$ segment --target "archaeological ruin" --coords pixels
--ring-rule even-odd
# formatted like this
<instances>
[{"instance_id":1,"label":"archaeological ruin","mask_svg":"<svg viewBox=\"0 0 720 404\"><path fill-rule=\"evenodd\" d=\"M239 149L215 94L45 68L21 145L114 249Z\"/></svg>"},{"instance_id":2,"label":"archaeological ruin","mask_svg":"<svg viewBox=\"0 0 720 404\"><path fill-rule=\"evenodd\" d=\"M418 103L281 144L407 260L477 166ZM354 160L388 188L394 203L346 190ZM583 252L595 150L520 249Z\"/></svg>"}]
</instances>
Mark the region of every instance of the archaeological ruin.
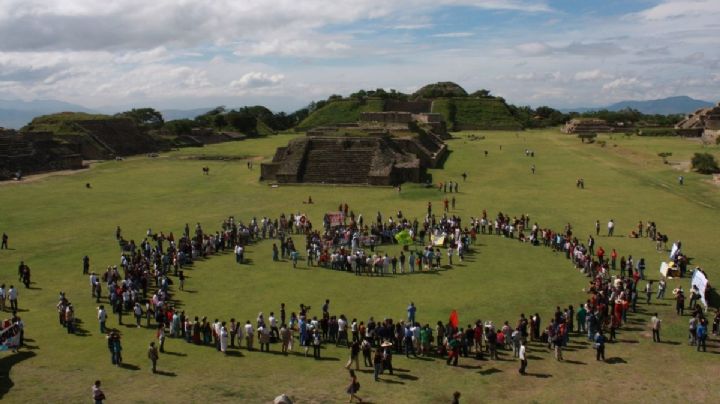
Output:
<instances>
[{"instance_id":1,"label":"archaeological ruin","mask_svg":"<svg viewBox=\"0 0 720 404\"><path fill-rule=\"evenodd\" d=\"M600 133L613 132L614 128L608 124L605 120L599 119L572 119L567 122L561 130L564 133L570 134L591 133Z\"/></svg>"},{"instance_id":2,"label":"archaeological ruin","mask_svg":"<svg viewBox=\"0 0 720 404\"><path fill-rule=\"evenodd\" d=\"M405 182L420 182L425 179L426 169L440 167L448 152L444 139L450 138L441 115L423 112L415 113L405 111L363 112L358 122L315 128L307 132L306 136L291 140L287 146L278 148L272 162L261 164L261 180L283 183L319 183L342 184L395 185ZM420 109L426 106L406 105L406 109Z\"/></svg>"},{"instance_id":3,"label":"archaeological ruin","mask_svg":"<svg viewBox=\"0 0 720 404\"><path fill-rule=\"evenodd\" d=\"M720 136L720 102L716 106L709 108L702 108L689 115L675 126L676 131L682 136L695 137L701 137L704 143L715 143Z\"/></svg>"}]
</instances>

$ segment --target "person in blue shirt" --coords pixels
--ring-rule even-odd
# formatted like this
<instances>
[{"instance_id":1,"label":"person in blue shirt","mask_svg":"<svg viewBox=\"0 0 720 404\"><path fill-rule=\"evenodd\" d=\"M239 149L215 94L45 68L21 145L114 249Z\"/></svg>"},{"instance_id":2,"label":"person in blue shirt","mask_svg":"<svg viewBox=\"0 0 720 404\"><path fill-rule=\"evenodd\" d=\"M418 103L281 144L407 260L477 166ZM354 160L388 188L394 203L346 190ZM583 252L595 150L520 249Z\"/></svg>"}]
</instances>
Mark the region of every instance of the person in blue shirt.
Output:
<instances>
[{"instance_id":1,"label":"person in blue shirt","mask_svg":"<svg viewBox=\"0 0 720 404\"><path fill-rule=\"evenodd\" d=\"M696 330L697 346L697 351L700 351L702 345L702 352L706 352L707 327L706 319L702 319L697 326Z\"/></svg>"},{"instance_id":2,"label":"person in blue shirt","mask_svg":"<svg viewBox=\"0 0 720 404\"><path fill-rule=\"evenodd\" d=\"M596 361L600 361L602 357L603 362L605 359L605 338L602 332L601 331L596 334L594 339L596 352Z\"/></svg>"},{"instance_id":3,"label":"person in blue shirt","mask_svg":"<svg viewBox=\"0 0 720 404\"><path fill-rule=\"evenodd\" d=\"M413 302L411 302L407 309L408 320L410 324L414 324L415 322L416 307L415 306Z\"/></svg>"}]
</instances>

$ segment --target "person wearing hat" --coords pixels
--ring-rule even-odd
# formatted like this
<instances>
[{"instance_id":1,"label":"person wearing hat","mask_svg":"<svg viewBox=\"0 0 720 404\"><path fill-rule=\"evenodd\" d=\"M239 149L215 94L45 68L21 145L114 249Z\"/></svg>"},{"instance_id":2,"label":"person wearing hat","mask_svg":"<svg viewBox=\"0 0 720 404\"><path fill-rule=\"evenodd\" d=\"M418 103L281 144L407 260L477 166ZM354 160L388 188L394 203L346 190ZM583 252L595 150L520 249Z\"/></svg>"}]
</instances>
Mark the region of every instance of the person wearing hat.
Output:
<instances>
[{"instance_id":1,"label":"person wearing hat","mask_svg":"<svg viewBox=\"0 0 720 404\"><path fill-rule=\"evenodd\" d=\"M381 346L383 349L383 369L387 369L390 375L393 375L392 356L392 342L386 341L381 344Z\"/></svg>"}]
</instances>

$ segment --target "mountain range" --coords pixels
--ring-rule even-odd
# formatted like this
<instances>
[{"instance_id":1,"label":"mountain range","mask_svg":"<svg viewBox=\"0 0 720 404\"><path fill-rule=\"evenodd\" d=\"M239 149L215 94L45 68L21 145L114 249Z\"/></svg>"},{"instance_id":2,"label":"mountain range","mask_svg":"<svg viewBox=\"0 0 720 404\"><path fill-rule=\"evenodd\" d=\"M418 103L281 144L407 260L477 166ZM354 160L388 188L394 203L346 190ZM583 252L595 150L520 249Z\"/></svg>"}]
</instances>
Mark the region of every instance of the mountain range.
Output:
<instances>
[{"instance_id":1,"label":"mountain range","mask_svg":"<svg viewBox=\"0 0 720 404\"><path fill-rule=\"evenodd\" d=\"M585 112L601 110L617 111L629 108L637 110L645 114L658 114L662 115L677 114L688 114L694 112L698 109L712 107L714 104L710 102L696 99L686 96L676 96L661 99L638 101L622 101L604 107L564 108L559 110L566 113L571 112L577 112L581 113Z\"/></svg>"},{"instance_id":2,"label":"mountain range","mask_svg":"<svg viewBox=\"0 0 720 404\"><path fill-rule=\"evenodd\" d=\"M11 100L0 100L0 127L18 129L30 122L33 118L37 116L66 111L95 113L99 112L77 104L54 100L35 100L31 101ZM563 112L585 112L605 109L614 111L631 108L646 114L687 114L695 111L700 108L713 107L713 103L707 101L699 100L686 96L676 96L662 99L638 101L622 101L604 107L564 108L559 110ZM191 119L212 109L212 107L184 109L171 109L161 110L165 121L187 118Z\"/></svg>"}]
</instances>

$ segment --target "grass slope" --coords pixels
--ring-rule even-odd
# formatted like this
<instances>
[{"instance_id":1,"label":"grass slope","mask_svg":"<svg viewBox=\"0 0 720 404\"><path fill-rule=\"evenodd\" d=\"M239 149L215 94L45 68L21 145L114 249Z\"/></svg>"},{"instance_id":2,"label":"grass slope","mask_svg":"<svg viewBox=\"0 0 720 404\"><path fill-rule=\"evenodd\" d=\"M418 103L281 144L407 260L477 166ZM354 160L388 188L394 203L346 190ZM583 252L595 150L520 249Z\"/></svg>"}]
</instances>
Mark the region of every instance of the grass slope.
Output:
<instances>
[{"instance_id":1,"label":"grass slope","mask_svg":"<svg viewBox=\"0 0 720 404\"><path fill-rule=\"evenodd\" d=\"M319 126L336 124L341 123L349 123L358 121L362 112L378 112L383 111L384 101L379 99L370 99L363 102L356 100L341 100L331 102L314 112L300 123L295 130L300 131L304 131Z\"/></svg>"},{"instance_id":2,"label":"grass slope","mask_svg":"<svg viewBox=\"0 0 720 404\"><path fill-rule=\"evenodd\" d=\"M298 402L333 403L344 400L346 350L330 346L323 350L325 361L240 350L225 358L213 349L169 339L158 366L166 375L150 375L145 351L155 331L122 325L125 369L111 366L104 337L99 334L87 278L81 274L81 256L89 254L93 270L99 271L119 260L113 229L120 224L125 235L139 242L148 228L180 234L185 223L201 222L207 230L215 230L228 214L247 222L251 217L303 211L319 226L323 212L334 210L341 201L370 220L378 210L388 217L401 208L406 216L421 218L428 200L438 208L445 194L408 183L400 194L390 188L319 186L283 186L275 189L258 182L259 169L248 170L244 162L198 161L190 157L235 155L268 160L291 134L177 151L154 159L140 157L101 163L88 171L30 182L0 185L0 230L9 233L11 250L0 250L0 282L15 283L17 263L23 259L33 268L33 289L20 289L19 302L30 348L18 354L0 353L0 397L5 402L87 402L92 381L101 378L108 398L114 402L267 402L284 391ZM448 142L452 153L443 170L431 170L436 181L461 180L455 213L465 218L501 211L516 215L526 213L543 226L560 228L569 221L581 237L592 232L595 219L616 221L618 238L598 237L599 246L646 259L650 276L655 278L662 258L649 240L624 238L639 220L653 220L674 239L680 239L695 263L705 267L713 284L718 282L720 260L716 240L720 194L702 175L686 173L686 186L676 186L677 172L662 163L655 153L672 147L674 159L681 160L704 147L693 141L665 138L612 137L605 148L551 131L533 131L517 135L486 131L484 140L471 141L466 131ZM237 266L230 254L214 256L187 270L186 292L176 293L181 308L191 315L254 321L259 311L278 311L281 301L294 311L299 303L310 304L315 315L326 297L331 299L331 311L366 321L369 316L403 318L409 300L418 305L418 321L432 324L457 308L462 325L477 319L515 322L520 312L539 313L547 321L556 306L583 302L585 281L560 254L494 236L480 236L474 253L462 264L438 273L379 278L359 278L344 273L271 262L271 240L249 246L250 265ZM718 340L711 339L708 354L699 354L685 344L688 318L675 316L669 298L630 315L631 325L618 333L621 343L608 345L607 356L623 359L615 364L598 364L584 338L573 337L564 363L559 363L539 344L531 345L529 371L538 377L518 378L517 363L506 353L499 362L460 359L462 367L449 368L440 360L410 360L395 356L396 375L375 384L367 371L360 374L361 396L377 403L448 403L454 390L462 391L464 403L486 402L488 397L515 402L557 402L580 397L593 402L622 390L622 402L706 401L717 394L707 375L717 369ZM68 335L58 324L54 306L60 289L73 301L86 336ZM655 310L664 318L664 344L652 344L647 322ZM669 290L681 284L688 290L688 279L670 281ZM575 189L576 177L585 177L586 190ZM526 147L535 150L535 159L524 157ZM397 254L397 247L381 247L379 251ZM202 176L201 167L210 166L210 176ZM314 205L301 204L311 194ZM537 174L530 175L531 163L537 166ZM116 318L111 316L107 324L117 326Z\"/></svg>"}]
</instances>

